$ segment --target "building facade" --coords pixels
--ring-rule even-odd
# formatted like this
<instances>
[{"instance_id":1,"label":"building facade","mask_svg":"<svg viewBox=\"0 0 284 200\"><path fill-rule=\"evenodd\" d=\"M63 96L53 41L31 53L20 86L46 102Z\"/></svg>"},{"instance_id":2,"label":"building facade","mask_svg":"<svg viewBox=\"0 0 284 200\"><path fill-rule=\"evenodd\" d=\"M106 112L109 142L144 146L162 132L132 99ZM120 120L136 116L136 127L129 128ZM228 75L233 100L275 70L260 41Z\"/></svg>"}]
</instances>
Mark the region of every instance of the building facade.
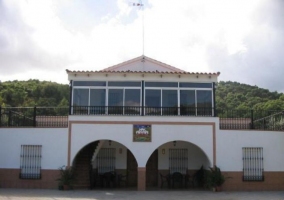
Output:
<instances>
[{"instance_id":1,"label":"building facade","mask_svg":"<svg viewBox=\"0 0 284 200\"><path fill-rule=\"evenodd\" d=\"M142 56L99 71L73 71L67 70L68 78L70 82L70 105L66 112L38 112L39 108L35 108L30 117L25 116L23 111L2 108L1 114L0 143L0 187L57 188L58 168L64 165L74 167L78 176L76 187L81 188L90 188L97 187L101 182L102 175L111 172L118 174L125 178L127 186L136 188L141 191L154 187L160 187L164 176L178 173L188 178L193 177L200 168L208 169L217 165L228 178L223 186L223 190L284 190L284 148L282 144L284 140L283 125L268 126L267 122L282 120L283 112L259 118L243 116L233 117L216 109L215 102L215 90L219 73L193 73L184 71L160 62L145 56ZM196 183L189 184L188 188L194 188Z\"/></svg>"}]
</instances>

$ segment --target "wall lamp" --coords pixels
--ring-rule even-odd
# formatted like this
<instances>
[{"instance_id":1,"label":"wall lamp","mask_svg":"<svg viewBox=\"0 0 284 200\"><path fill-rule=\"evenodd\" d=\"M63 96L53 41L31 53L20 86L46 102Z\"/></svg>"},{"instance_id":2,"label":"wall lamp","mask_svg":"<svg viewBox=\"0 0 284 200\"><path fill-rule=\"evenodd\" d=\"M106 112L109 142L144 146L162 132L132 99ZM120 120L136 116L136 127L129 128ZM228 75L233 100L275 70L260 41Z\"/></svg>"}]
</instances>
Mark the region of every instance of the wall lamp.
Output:
<instances>
[{"instance_id":1,"label":"wall lamp","mask_svg":"<svg viewBox=\"0 0 284 200\"><path fill-rule=\"evenodd\" d=\"M112 141L110 139L109 142L109 146L111 146Z\"/></svg>"},{"instance_id":2,"label":"wall lamp","mask_svg":"<svg viewBox=\"0 0 284 200\"><path fill-rule=\"evenodd\" d=\"M173 146L176 146L176 141L173 141Z\"/></svg>"}]
</instances>

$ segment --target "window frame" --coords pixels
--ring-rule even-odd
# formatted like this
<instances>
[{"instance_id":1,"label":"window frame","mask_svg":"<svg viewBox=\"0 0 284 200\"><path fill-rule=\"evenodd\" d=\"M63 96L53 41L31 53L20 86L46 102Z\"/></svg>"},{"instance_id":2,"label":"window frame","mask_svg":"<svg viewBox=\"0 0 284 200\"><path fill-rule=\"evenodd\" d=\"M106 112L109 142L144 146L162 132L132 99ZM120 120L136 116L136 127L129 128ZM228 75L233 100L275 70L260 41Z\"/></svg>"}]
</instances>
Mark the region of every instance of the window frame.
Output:
<instances>
[{"instance_id":1,"label":"window frame","mask_svg":"<svg viewBox=\"0 0 284 200\"><path fill-rule=\"evenodd\" d=\"M91 94L92 89L105 89L105 109L99 113L102 114L108 114L109 100L109 89L123 89L123 112L119 113L125 115L124 109L125 103L125 90L130 89L136 89L140 90L139 114L142 115L142 111L147 116L146 97L146 90L159 90L161 99L159 104L161 105L159 111L155 115L163 115L163 90L177 90L177 107L174 115L202 116L214 116L214 93L213 82L175 82L169 81L171 82L156 81L117 81L113 80L111 81L105 81L107 86L73 86L72 91L71 113L73 114L74 98L74 90L79 89L88 89L89 93L88 94L88 106L87 104L88 109L83 112L83 114L91 114L90 110ZM194 91L195 97L194 102L195 100L195 108L186 108L183 115L180 107L181 103L181 91L189 91L187 90ZM198 91L211 91L211 109L207 113L207 109L198 109L198 95L197 97ZM135 82L139 83L141 82L141 86L109 86L109 82L121 82L122 84L126 82ZM177 83L177 87L158 87L146 86L147 83ZM184 83L188 83L189 85L188 87L182 86L181 88L180 85ZM192 84L198 86L199 84L203 87L195 87L197 88L192 87ZM208 86L212 85L212 87L208 88L201 85L203 84ZM144 105L143 108L145 110L142 110L142 105ZM104 82L103 80L98 82ZM144 94L144 96L141 95Z\"/></svg>"},{"instance_id":2,"label":"window frame","mask_svg":"<svg viewBox=\"0 0 284 200\"><path fill-rule=\"evenodd\" d=\"M33 179L38 180L36 179L41 179L41 172L42 152L42 145L21 145L20 162L20 173L19 175L20 179Z\"/></svg>"},{"instance_id":3,"label":"window frame","mask_svg":"<svg viewBox=\"0 0 284 200\"><path fill-rule=\"evenodd\" d=\"M263 147L243 147L242 150L243 170L243 181L246 182L264 181L264 168Z\"/></svg>"}]
</instances>

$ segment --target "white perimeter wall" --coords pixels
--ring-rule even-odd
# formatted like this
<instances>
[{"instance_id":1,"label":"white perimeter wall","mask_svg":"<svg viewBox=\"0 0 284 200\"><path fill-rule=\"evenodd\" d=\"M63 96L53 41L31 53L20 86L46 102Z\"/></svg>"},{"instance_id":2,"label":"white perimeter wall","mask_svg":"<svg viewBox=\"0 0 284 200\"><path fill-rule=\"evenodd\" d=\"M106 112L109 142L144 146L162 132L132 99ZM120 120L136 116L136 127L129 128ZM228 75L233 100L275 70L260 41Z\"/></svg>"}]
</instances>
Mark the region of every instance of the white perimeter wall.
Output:
<instances>
[{"instance_id":1,"label":"white perimeter wall","mask_svg":"<svg viewBox=\"0 0 284 200\"><path fill-rule=\"evenodd\" d=\"M224 171L243 171L242 151L242 147L263 147L264 171L284 171L284 132L268 131L242 131L222 130L217 132L217 165Z\"/></svg>"},{"instance_id":2,"label":"white perimeter wall","mask_svg":"<svg viewBox=\"0 0 284 200\"><path fill-rule=\"evenodd\" d=\"M213 160L212 126L194 125L168 125L156 124L153 117L152 124L152 142L133 142L132 139L133 124L73 124L71 136L71 163L80 149L91 142L99 140L107 140L103 147L108 148L108 140L112 140L111 148L116 148L117 161L115 166L119 169L126 169L126 159L127 147L131 151L138 160L138 167L144 167L150 155L158 148L159 156L159 169L167 169L168 165L167 148L184 148L185 147L189 149L189 169L198 169L202 163L207 162L208 166L212 166ZM67 164L68 128L0 128L0 168L20 168L20 161L21 145L42 145L42 169L58 169L59 167ZM216 130L216 151L217 155L216 160L217 165L224 171L242 171L242 147L263 147L264 159L264 171L284 171L284 132L262 131L220 130ZM135 119L138 124L140 118L132 118L128 117L128 121ZM172 141L177 140L177 146L173 147ZM166 151L164 155L160 152L164 147ZM169 118L165 118L161 121L166 122ZM123 153L118 153L121 147Z\"/></svg>"},{"instance_id":3,"label":"white perimeter wall","mask_svg":"<svg viewBox=\"0 0 284 200\"><path fill-rule=\"evenodd\" d=\"M20 163L21 145L42 145L42 159L41 161L42 169L57 169L62 166L67 164L67 140L68 128L0 128L0 168L11 168L20 169Z\"/></svg>"}]
</instances>

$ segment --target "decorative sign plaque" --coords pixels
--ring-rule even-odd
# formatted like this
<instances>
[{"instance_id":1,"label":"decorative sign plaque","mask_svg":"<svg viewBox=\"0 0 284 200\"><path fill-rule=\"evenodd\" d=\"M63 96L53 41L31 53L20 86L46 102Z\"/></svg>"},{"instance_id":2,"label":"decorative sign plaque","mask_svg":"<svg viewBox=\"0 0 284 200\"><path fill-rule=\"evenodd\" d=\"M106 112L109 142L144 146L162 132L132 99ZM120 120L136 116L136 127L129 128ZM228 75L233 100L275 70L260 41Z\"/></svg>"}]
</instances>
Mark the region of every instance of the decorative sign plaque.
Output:
<instances>
[{"instance_id":1,"label":"decorative sign plaque","mask_svg":"<svg viewBox=\"0 0 284 200\"><path fill-rule=\"evenodd\" d=\"M151 129L151 125L133 125L133 142L151 142L151 138L152 134Z\"/></svg>"}]
</instances>

